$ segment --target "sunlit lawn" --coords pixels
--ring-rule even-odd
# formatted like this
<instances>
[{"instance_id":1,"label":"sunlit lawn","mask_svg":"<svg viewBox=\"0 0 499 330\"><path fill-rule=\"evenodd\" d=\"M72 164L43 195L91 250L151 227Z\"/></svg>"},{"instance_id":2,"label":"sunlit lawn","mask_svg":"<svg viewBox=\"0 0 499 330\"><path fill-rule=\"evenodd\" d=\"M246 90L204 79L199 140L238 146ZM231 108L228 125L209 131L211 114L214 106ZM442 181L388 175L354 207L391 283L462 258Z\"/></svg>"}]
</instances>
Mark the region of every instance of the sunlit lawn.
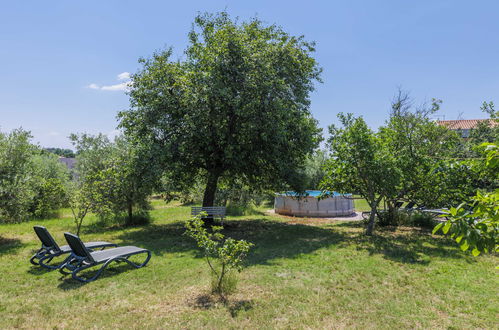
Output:
<instances>
[{"instance_id":1,"label":"sunlit lawn","mask_svg":"<svg viewBox=\"0 0 499 330\"><path fill-rule=\"evenodd\" d=\"M81 233L84 240L103 240L148 248L154 253L148 267L136 270L124 265L113 265L98 281L83 285L54 271L45 271L29 265L28 258L39 246L31 227L39 223L47 227L62 244L64 231L73 231L74 227L66 211L63 218L0 226L0 328L49 328L164 328L168 327L187 328L346 328L497 328L498 300L497 256L474 258L464 254L449 240L417 229L379 230L374 238L363 237L361 223L325 221L314 224L313 220L278 217L263 213L238 217L229 217L225 233L230 236L249 240L255 244L244 271L240 274L239 289L225 305L209 294L209 278L206 266L192 241L183 235L183 221L189 217L190 209L155 200L151 225L132 228L107 228L96 224L95 219L89 219Z\"/></svg>"}]
</instances>

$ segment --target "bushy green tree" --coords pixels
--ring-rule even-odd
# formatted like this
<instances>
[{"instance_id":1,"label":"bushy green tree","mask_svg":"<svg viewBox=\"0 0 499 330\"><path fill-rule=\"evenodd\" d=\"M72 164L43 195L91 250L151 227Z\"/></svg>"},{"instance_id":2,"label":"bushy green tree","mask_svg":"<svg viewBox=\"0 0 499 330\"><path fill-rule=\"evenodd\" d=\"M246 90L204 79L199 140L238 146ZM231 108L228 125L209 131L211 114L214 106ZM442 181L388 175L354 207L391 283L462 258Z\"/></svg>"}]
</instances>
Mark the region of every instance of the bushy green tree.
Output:
<instances>
[{"instance_id":1,"label":"bushy green tree","mask_svg":"<svg viewBox=\"0 0 499 330\"><path fill-rule=\"evenodd\" d=\"M388 152L394 156L395 166L400 174L398 185L392 188L397 191L394 199L386 201L388 208L392 209L395 202L400 199L415 202L422 206L429 207L441 207L453 199L446 189L449 185L444 184L450 178L447 174L447 169L455 171L459 169L447 166L448 159L452 154L458 139L457 135L445 127L439 126L430 117L440 109L441 100L433 99L430 106L423 105L416 108L407 92L399 91L392 104L390 116L385 125L380 128L379 136ZM453 184L459 183L455 179Z\"/></svg>"},{"instance_id":2,"label":"bushy green tree","mask_svg":"<svg viewBox=\"0 0 499 330\"><path fill-rule=\"evenodd\" d=\"M330 148L331 156L326 165L326 174L321 185L323 191L336 191L342 193L358 193L365 199L371 208L371 212L366 231L366 235L372 235L375 223L375 219L380 203L383 199L392 199L397 193L394 188L399 184L400 173L396 165L396 161L391 153L384 147L383 142L367 125L361 116L356 118L351 114L344 115L340 113L338 117L343 127L337 127L333 125L329 126L330 136L328 141Z\"/></svg>"},{"instance_id":3,"label":"bushy green tree","mask_svg":"<svg viewBox=\"0 0 499 330\"><path fill-rule=\"evenodd\" d=\"M187 187L201 178L205 184L203 206L213 206L219 180L223 178L237 178L250 186L270 187L283 186L283 183L293 184L298 169L302 168L306 158L317 146L320 139L320 131L309 111L309 95L314 87L313 82L319 79L320 70L312 55L315 46L302 38L290 35L275 25L267 26L257 19L239 23L231 20L228 14L224 12L216 15L200 15L195 19L183 60L171 60L172 49L156 53L149 59L141 59L143 69L133 75L130 93L131 109L120 113L120 125L129 139L155 148L157 157L161 162L164 172L175 187Z\"/></svg>"},{"instance_id":4,"label":"bushy green tree","mask_svg":"<svg viewBox=\"0 0 499 330\"><path fill-rule=\"evenodd\" d=\"M7 222L17 222L25 220L30 216L29 211L35 192L32 188L34 177L32 171L32 161L37 149L34 145L30 143L31 135L29 132L21 129L16 129L8 134L0 132L0 220Z\"/></svg>"},{"instance_id":5,"label":"bushy green tree","mask_svg":"<svg viewBox=\"0 0 499 330\"><path fill-rule=\"evenodd\" d=\"M92 190L90 210L103 218L107 217L120 218L122 214L126 214L125 224L133 224L140 218L142 222L145 218L137 216L148 208L147 198L150 194L156 182L157 171L154 165L155 161L151 154L142 149L138 149L123 137L117 137L113 143L105 136L101 134L94 136L83 134L81 135L72 135L71 138L77 151L75 174L75 180L80 182L79 186L85 191L90 186Z\"/></svg>"},{"instance_id":6,"label":"bushy green tree","mask_svg":"<svg viewBox=\"0 0 499 330\"><path fill-rule=\"evenodd\" d=\"M65 165L59 162L57 156L41 152L33 157L32 162L32 174L35 179L33 182L32 187L35 193L30 210L33 215L39 218L48 216L66 204L66 183L69 179L69 173Z\"/></svg>"},{"instance_id":7,"label":"bushy green tree","mask_svg":"<svg viewBox=\"0 0 499 330\"><path fill-rule=\"evenodd\" d=\"M58 162L57 156L45 153L37 146L31 143L31 133L21 129L17 129L7 134L0 132L0 221L11 222L24 221L32 217L46 217L64 205L65 197L64 185L68 178L65 166Z\"/></svg>"},{"instance_id":8,"label":"bushy green tree","mask_svg":"<svg viewBox=\"0 0 499 330\"><path fill-rule=\"evenodd\" d=\"M304 184L304 188L308 190L315 190L320 189L320 185L326 173L325 168L328 160L328 156L327 151L323 150L317 150L311 155L307 158L303 175L305 179Z\"/></svg>"}]
</instances>

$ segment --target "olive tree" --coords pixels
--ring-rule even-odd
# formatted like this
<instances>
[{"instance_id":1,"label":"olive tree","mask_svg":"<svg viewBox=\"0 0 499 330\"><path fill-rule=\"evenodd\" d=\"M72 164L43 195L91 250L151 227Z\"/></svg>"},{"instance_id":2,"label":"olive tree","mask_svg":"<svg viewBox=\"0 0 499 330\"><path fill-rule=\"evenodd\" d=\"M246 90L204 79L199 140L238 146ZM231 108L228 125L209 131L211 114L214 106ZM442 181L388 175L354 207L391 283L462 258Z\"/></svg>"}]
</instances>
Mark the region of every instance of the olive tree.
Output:
<instances>
[{"instance_id":1,"label":"olive tree","mask_svg":"<svg viewBox=\"0 0 499 330\"><path fill-rule=\"evenodd\" d=\"M64 205L65 195L64 185L68 177L68 172L64 165L59 162L57 156L47 153L31 142L32 137L29 131L21 129L16 129L8 133L0 133L0 222L16 222L25 221L33 217L42 218L50 215Z\"/></svg>"},{"instance_id":2,"label":"olive tree","mask_svg":"<svg viewBox=\"0 0 499 330\"><path fill-rule=\"evenodd\" d=\"M0 220L7 222L17 222L25 220L29 215L29 210L32 200L35 196L35 192L32 188L33 178L32 170L33 166L32 162L34 153L36 153L36 146L30 143L31 137L30 132L20 129L16 129L8 134L0 132Z\"/></svg>"},{"instance_id":3,"label":"olive tree","mask_svg":"<svg viewBox=\"0 0 499 330\"><path fill-rule=\"evenodd\" d=\"M89 211L95 212L102 217L112 216L116 219L126 213L125 224L135 224L137 219L144 220L143 218L135 217L137 211L142 211L146 209L148 204L147 199L151 192L156 180L156 171L154 159L147 150L137 148L123 137L117 137L114 141L110 141L108 137L101 134L94 136L86 134L77 135L73 134L71 138L77 151L75 176L74 180L76 185L72 190L75 194L83 196L88 201L84 203L86 210L85 214Z\"/></svg>"},{"instance_id":4,"label":"olive tree","mask_svg":"<svg viewBox=\"0 0 499 330\"><path fill-rule=\"evenodd\" d=\"M302 168L306 157L317 147L320 140L320 130L309 111L309 94L314 88L314 81L319 80L320 70L312 54L314 50L314 44L289 34L274 25L267 26L257 19L244 22L233 21L227 13L198 15L195 19L184 58L178 60L172 59L172 49L155 53L150 59L141 59L142 69L133 75L130 91L131 109L119 113L120 125L129 139L139 144L154 146L163 169L174 186L187 189L195 180L202 179L205 183L203 206L213 206L218 183L221 178L237 178L252 186L269 187L283 187L282 183L293 184L298 169Z\"/></svg>"}]
</instances>

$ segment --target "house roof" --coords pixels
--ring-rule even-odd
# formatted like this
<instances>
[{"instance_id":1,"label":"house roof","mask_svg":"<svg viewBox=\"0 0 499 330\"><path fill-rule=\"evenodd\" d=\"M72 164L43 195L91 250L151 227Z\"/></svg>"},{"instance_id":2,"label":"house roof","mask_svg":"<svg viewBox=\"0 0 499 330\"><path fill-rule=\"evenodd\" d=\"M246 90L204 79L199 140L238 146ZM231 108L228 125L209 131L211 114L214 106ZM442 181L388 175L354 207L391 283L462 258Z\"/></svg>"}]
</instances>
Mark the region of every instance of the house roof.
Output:
<instances>
[{"instance_id":1,"label":"house roof","mask_svg":"<svg viewBox=\"0 0 499 330\"><path fill-rule=\"evenodd\" d=\"M479 122L486 122L488 121L490 125L494 127L498 125L496 121L488 119L472 119L468 120L438 120L437 123L439 125L448 127L448 128L453 130L464 129L471 129L476 128Z\"/></svg>"}]
</instances>

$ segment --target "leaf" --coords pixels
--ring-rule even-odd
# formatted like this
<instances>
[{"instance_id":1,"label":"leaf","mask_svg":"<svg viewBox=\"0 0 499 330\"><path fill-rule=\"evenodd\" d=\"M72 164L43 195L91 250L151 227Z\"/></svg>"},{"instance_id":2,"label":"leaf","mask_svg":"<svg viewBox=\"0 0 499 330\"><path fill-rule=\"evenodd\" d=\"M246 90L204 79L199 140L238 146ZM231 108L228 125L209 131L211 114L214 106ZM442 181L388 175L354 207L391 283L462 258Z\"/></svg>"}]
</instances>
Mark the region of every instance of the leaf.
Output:
<instances>
[{"instance_id":1,"label":"leaf","mask_svg":"<svg viewBox=\"0 0 499 330\"><path fill-rule=\"evenodd\" d=\"M462 251L465 251L469 249L469 245L466 239L461 245L460 247Z\"/></svg>"},{"instance_id":2,"label":"leaf","mask_svg":"<svg viewBox=\"0 0 499 330\"><path fill-rule=\"evenodd\" d=\"M453 224L449 221L447 221L443 227L442 231L443 231L444 234L447 234L449 231L452 225Z\"/></svg>"},{"instance_id":3,"label":"leaf","mask_svg":"<svg viewBox=\"0 0 499 330\"><path fill-rule=\"evenodd\" d=\"M445 223L441 223L437 224L434 228L432 232L432 234L435 234L444 224Z\"/></svg>"},{"instance_id":4,"label":"leaf","mask_svg":"<svg viewBox=\"0 0 499 330\"><path fill-rule=\"evenodd\" d=\"M475 247L472 251L473 256L475 256L475 257L479 255L480 255L481 252L476 248Z\"/></svg>"}]
</instances>

